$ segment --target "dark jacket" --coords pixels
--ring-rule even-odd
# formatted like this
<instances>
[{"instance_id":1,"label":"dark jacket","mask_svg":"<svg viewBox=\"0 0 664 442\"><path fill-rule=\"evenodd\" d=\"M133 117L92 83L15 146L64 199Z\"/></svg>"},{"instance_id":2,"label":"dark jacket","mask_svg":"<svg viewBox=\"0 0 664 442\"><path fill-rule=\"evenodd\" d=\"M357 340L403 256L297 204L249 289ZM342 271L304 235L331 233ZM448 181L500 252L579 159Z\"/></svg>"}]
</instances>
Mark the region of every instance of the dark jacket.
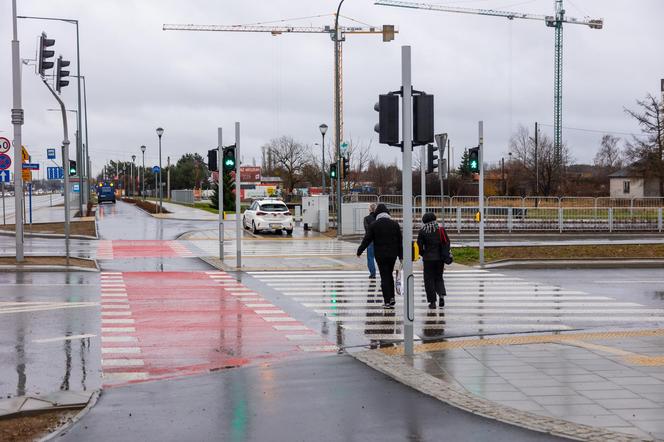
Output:
<instances>
[{"instance_id":1,"label":"dark jacket","mask_svg":"<svg viewBox=\"0 0 664 442\"><path fill-rule=\"evenodd\" d=\"M420 255L424 261L442 261L444 256L449 253L450 242L446 232L442 236L440 231L443 227L439 227L436 231L427 231L423 228L419 231L417 239Z\"/></svg>"},{"instance_id":2,"label":"dark jacket","mask_svg":"<svg viewBox=\"0 0 664 442\"><path fill-rule=\"evenodd\" d=\"M372 212L364 218L364 225L365 235L368 231L369 227L376 219L374 213Z\"/></svg>"},{"instance_id":3,"label":"dark jacket","mask_svg":"<svg viewBox=\"0 0 664 442\"><path fill-rule=\"evenodd\" d=\"M370 224L366 233L357 251L359 257L367 247L373 242L374 246L374 253L376 258L398 257L399 259L403 259L402 231L398 223L390 218L383 217Z\"/></svg>"}]
</instances>

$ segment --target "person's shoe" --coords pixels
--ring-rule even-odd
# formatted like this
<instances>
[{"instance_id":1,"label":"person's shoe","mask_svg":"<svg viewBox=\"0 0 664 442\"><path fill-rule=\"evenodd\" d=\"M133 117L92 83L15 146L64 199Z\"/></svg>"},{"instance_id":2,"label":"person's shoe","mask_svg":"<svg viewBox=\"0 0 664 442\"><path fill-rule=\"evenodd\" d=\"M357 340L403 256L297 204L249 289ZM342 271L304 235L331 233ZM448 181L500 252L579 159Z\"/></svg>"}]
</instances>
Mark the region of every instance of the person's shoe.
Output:
<instances>
[{"instance_id":1,"label":"person's shoe","mask_svg":"<svg viewBox=\"0 0 664 442\"><path fill-rule=\"evenodd\" d=\"M386 309L394 309L394 305L392 304L388 301L383 304L383 308Z\"/></svg>"},{"instance_id":2,"label":"person's shoe","mask_svg":"<svg viewBox=\"0 0 664 442\"><path fill-rule=\"evenodd\" d=\"M376 275L374 274L370 274L369 277L369 279L376 279Z\"/></svg>"},{"instance_id":3,"label":"person's shoe","mask_svg":"<svg viewBox=\"0 0 664 442\"><path fill-rule=\"evenodd\" d=\"M435 302L431 302L430 304L429 302L428 308L431 309L435 309L436 307L436 306Z\"/></svg>"},{"instance_id":4,"label":"person's shoe","mask_svg":"<svg viewBox=\"0 0 664 442\"><path fill-rule=\"evenodd\" d=\"M394 308L394 307L396 303L395 298L393 298L389 301L389 305L392 307L390 308Z\"/></svg>"},{"instance_id":5,"label":"person's shoe","mask_svg":"<svg viewBox=\"0 0 664 442\"><path fill-rule=\"evenodd\" d=\"M440 296L439 301L439 302L438 306L440 307L444 307L445 305L445 303L444 296Z\"/></svg>"}]
</instances>

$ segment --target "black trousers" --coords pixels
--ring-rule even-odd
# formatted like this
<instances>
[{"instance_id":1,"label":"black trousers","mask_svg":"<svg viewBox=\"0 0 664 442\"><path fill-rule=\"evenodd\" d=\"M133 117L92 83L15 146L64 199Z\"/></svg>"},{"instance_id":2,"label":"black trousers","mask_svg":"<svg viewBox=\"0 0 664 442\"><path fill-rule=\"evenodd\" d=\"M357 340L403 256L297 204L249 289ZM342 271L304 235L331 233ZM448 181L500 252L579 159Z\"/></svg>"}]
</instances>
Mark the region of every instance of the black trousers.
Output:
<instances>
[{"instance_id":1,"label":"black trousers","mask_svg":"<svg viewBox=\"0 0 664 442\"><path fill-rule=\"evenodd\" d=\"M385 303L391 300L394 299L395 295L394 279L393 272L397 257L375 257L381 278L381 289Z\"/></svg>"},{"instance_id":2,"label":"black trousers","mask_svg":"<svg viewBox=\"0 0 664 442\"><path fill-rule=\"evenodd\" d=\"M445 296L446 292L443 279L443 271L444 265L442 260L437 260L433 261L423 261L423 272L424 284L428 303L436 303L437 295L441 297Z\"/></svg>"}]
</instances>

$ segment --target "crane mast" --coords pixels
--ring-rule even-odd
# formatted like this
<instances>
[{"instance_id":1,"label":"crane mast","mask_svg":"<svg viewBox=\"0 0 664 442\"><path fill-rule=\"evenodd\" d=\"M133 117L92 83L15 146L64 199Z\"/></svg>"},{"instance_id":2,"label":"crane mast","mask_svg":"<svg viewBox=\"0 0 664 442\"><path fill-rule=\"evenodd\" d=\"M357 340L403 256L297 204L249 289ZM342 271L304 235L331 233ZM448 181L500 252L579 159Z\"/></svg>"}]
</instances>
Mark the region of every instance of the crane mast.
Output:
<instances>
[{"instance_id":1,"label":"crane mast","mask_svg":"<svg viewBox=\"0 0 664 442\"><path fill-rule=\"evenodd\" d=\"M554 43L554 155L556 171L560 183L562 160L562 117L563 61L563 23L589 26L592 29L603 29L603 19L581 19L566 17L563 5L563 0L555 0L555 15L551 16L487 9L479 9L431 4L427 3L417 3L399 0L374 0L376 5L446 12L502 17L510 20L517 19L537 20L543 21L547 27L553 27L555 32Z\"/></svg>"}]
</instances>

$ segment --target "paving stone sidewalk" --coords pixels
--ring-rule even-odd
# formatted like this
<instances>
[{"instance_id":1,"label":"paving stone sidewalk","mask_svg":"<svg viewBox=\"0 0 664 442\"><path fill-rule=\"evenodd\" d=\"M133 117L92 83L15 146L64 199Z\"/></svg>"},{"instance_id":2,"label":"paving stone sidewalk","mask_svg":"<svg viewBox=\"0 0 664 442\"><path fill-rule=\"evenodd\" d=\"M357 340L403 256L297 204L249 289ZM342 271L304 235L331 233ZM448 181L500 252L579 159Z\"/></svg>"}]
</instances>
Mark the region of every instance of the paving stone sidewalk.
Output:
<instances>
[{"instance_id":1,"label":"paving stone sidewalk","mask_svg":"<svg viewBox=\"0 0 664 442\"><path fill-rule=\"evenodd\" d=\"M581 440L664 440L664 329L635 329L629 330L501 337L480 339L463 339L418 345L414 358L403 357L401 348L371 350L357 356L361 360L424 392L471 411L501 420Z\"/></svg>"}]
</instances>

